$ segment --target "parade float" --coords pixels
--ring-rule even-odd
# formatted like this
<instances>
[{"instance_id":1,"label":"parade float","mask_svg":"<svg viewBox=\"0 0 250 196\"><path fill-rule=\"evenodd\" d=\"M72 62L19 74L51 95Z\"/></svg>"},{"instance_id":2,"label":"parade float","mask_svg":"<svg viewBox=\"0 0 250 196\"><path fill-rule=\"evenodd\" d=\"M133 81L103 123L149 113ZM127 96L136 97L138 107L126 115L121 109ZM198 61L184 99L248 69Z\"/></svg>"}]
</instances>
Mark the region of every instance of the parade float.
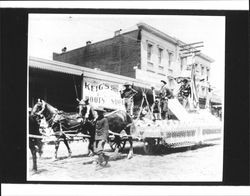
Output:
<instances>
[{"instance_id":1,"label":"parade float","mask_svg":"<svg viewBox=\"0 0 250 196\"><path fill-rule=\"evenodd\" d=\"M52 74L54 70L59 70L69 74L83 75L81 89L82 99L88 98L93 107L103 106L107 111L107 113L118 110L125 110L124 103L120 96L120 91L126 81L133 83L139 92L137 97L139 104L139 113L135 114L134 119L135 129L131 136L134 140L139 141L144 143L144 147L145 153L152 153L156 151L159 146L165 146L171 148L184 147L219 141L223 138L223 123L216 117L212 115L209 109L200 109L197 103L197 94L195 88L194 75L191 75L190 79L192 90L190 98L189 108L184 108L178 100L177 98L171 99L168 100L168 107L172 114L176 118L170 119L153 121L150 109L152 102L147 92L151 92L150 85L144 82L126 77L86 68L82 68L74 65L32 58L30 61L30 66L38 70L48 69ZM125 133L117 134L110 132L110 145L113 150L118 147L121 151L125 147L128 136ZM68 140L80 140L88 138L86 135L78 135L67 131ZM43 136L42 139L47 143L53 142L55 140L53 137ZM147 96L142 96L143 92L147 94ZM141 114L143 114L144 118L140 118ZM147 110L146 114L143 113Z\"/></svg>"}]
</instances>

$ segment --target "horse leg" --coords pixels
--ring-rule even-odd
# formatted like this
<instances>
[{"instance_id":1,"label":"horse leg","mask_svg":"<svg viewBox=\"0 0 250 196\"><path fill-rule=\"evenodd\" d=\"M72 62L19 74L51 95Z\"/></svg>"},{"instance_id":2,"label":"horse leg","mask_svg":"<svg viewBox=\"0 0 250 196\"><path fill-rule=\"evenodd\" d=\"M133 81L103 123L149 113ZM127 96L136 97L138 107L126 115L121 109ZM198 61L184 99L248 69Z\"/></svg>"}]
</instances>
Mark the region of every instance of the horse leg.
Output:
<instances>
[{"instance_id":1,"label":"horse leg","mask_svg":"<svg viewBox=\"0 0 250 196\"><path fill-rule=\"evenodd\" d=\"M129 152L127 158L129 159L133 157L133 141L131 136L129 136L128 139L130 146ZM127 135L131 135L131 127L127 127L125 130Z\"/></svg>"},{"instance_id":2,"label":"horse leg","mask_svg":"<svg viewBox=\"0 0 250 196\"><path fill-rule=\"evenodd\" d=\"M127 138L129 139L130 147L129 152L127 158L129 159L133 157L133 144L132 137Z\"/></svg>"},{"instance_id":3,"label":"horse leg","mask_svg":"<svg viewBox=\"0 0 250 196\"><path fill-rule=\"evenodd\" d=\"M37 163L36 150L35 146L31 147L30 146L31 154L32 154L33 166L32 170L35 171L37 171Z\"/></svg>"},{"instance_id":4,"label":"horse leg","mask_svg":"<svg viewBox=\"0 0 250 196\"><path fill-rule=\"evenodd\" d=\"M43 153L43 143L39 138L37 145L38 143L38 150L39 156L41 159L41 157Z\"/></svg>"},{"instance_id":5,"label":"horse leg","mask_svg":"<svg viewBox=\"0 0 250 196\"><path fill-rule=\"evenodd\" d=\"M32 156L33 165L32 169L33 171L37 171L37 161L36 152L37 152L35 144L36 144L35 139L30 139L29 142L29 146Z\"/></svg>"},{"instance_id":6,"label":"horse leg","mask_svg":"<svg viewBox=\"0 0 250 196\"><path fill-rule=\"evenodd\" d=\"M63 139L64 143L66 146L68 150L69 155L68 156L70 159L71 157L71 155L72 153L68 143L67 139L65 135L63 135Z\"/></svg>"},{"instance_id":7,"label":"horse leg","mask_svg":"<svg viewBox=\"0 0 250 196\"><path fill-rule=\"evenodd\" d=\"M88 148L89 152L89 156L93 156L94 154L94 148L95 134L94 130L91 130L90 133L89 143Z\"/></svg>"},{"instance_id":8,"label":"horse leg","mask_svg":"<svg viewBox=\"0 0 250 196\"><path fill-rule=\"evenodd\" d=\"M89 153L88 151L88 156L93 156L94 152L94 141L91 137L89 140L88 149Z\"/></svg>"},{"instance_id":9,"label":"horse leg","mask_svg":"<svg viewBox=\"0 0 250 196\"><path fill-rule=\"evenodd\" d=\"M60 142L60 138L58 137L55 143L55 160L57 160L57 153L59 148Z\"/></svg>"}]
</instances>

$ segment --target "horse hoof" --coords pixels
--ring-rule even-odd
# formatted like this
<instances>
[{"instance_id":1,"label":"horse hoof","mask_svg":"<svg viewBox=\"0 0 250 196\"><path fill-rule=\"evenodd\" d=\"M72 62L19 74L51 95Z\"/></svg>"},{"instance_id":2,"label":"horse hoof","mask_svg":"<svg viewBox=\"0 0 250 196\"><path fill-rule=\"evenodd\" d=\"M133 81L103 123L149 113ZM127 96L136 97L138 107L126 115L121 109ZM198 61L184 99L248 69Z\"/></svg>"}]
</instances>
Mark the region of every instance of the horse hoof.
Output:
<instances>
[{"instance_id":1,"label":"horse hoof","mask_svg":"<svg viewBox=\"0 0 250 196\"><path fill-rule=\"evenodd\" d=\"M53 161L57 161L59 159L57 157L53 157L52 160Z\"/></svg>"},{"instance_id":2,"label":"horse hoof","mask_svg":"<svg viewBox=\"0 0 250 196\"><path fill-rule=\"evenodd\" d=\"M119 153L119 149L117 147L114 152L116 153L114 154L118 154Z\"/></svg>"},{"instance_id":3,"label":"horse hoof","mask_svg":"<svg viewBox=\"0 0 250 196\"><path fill-rule=\"evenodd\" d=\"M127 159L131 159L133 156L133 154L129 153L127 157Z\"/></svg>"},{"instance_id":4,"label":"horse hoof","mask_svg":"<svg viewBox=\"0 0 250 196\"><path fill-rule=\"evenodd\" d=\"M94 156L94 154L91 150L91 152L89 152L88 157L90 157Z\"/></svg>"}]
</instances>

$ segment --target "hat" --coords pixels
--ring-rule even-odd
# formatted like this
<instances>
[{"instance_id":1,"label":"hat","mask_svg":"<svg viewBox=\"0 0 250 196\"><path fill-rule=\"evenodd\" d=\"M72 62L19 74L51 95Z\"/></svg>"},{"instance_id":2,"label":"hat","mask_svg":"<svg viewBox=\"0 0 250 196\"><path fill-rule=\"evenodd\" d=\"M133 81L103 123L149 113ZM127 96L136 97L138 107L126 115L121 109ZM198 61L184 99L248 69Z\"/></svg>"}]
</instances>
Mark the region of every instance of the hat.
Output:
<instances>
[{"instance_id":1,"label":"hat","mask_svg":"<svg viewBox=\"0 0 250 196\"><path fill-rule=\"evenodd\" d=\"M161 80L161 83L162 81L165 85L166 84L168 83L164 80Z\"/></svg>"},{"instance_id":2,"label":"hat","mask_svg":"<svg viewBox=\"0 0 250 196\"><path fill-rule=\"evenodd\" d=\"M188 82L188 80L189 79L185 78L181 81L186 82Z\"/></svg>"},{"instance_id":3,"label":"hat","mask_svg":"<svg viewBox=\"0 0 250 196\"><path fill-rule=\"evenodd\" d=\"M125 82L124 85L125 86L129 86L132 85L128 82Z\"/></svg>"},{"instance_id":4,"label":"hat","mask_svg":"<svg viewBox=\"0 0 250 196\"><path fill-rule=\"evenodd\" d=\"M96 111L99 112L97 111L102 112L106 112L103 107L98 107L94 109L96 110L94 111Z\"/></svg>"}]
</instances>

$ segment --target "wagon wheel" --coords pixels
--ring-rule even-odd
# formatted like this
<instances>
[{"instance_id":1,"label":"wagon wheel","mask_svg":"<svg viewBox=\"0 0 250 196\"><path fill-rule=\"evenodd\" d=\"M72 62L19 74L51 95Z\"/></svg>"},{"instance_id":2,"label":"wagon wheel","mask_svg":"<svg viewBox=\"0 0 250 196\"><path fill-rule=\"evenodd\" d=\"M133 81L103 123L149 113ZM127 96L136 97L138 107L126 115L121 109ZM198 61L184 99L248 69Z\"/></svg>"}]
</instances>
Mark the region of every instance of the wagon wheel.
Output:
<instances>
[{"instance_id":1,"label":"wagon wheel","mask_svg":"<svg viewBox=\"0 0 250 196\"><path fill-rule=\"evenodd\" d=\"M110 146L113 152L114 151L117 149L119 150L117 151L122 151L124 148L126 144L126 140L121 140L119 136L119 139L118 137L114 137L116 138L110 140L109 143Z\"/></svg>"},{"instance_id":2,"label":"wagon wheel","mask_svg":"<svg viewBox=\"0 0 250 196\"><path fill-rule=\"evenodd\" d=\"M145 154L149 154L149 155L154 153L155 152L156 152L159 147L160 146L156 143L155 139L151 138L148 138L144 140L144 144L143 149L145 153Z\"/></svg>"}]
</instances>

